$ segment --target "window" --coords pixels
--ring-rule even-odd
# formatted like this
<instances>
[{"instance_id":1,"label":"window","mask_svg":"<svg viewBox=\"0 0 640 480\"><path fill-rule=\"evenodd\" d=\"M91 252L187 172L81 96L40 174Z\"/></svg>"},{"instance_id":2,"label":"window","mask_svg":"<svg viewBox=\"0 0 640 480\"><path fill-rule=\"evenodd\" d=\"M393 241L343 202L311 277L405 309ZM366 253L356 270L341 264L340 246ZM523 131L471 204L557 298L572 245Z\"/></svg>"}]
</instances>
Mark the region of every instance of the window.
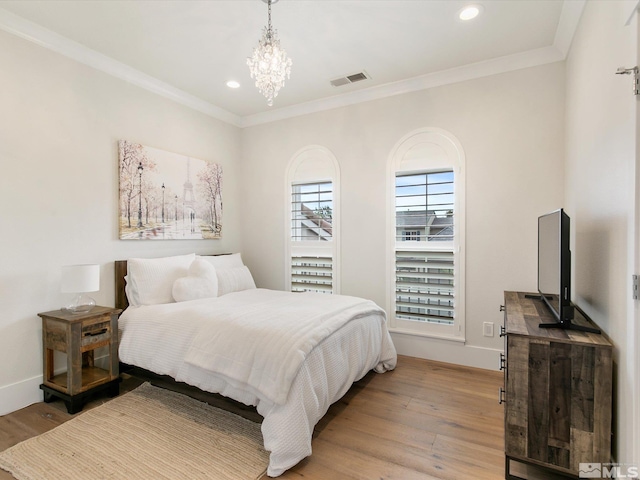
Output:
<instances>
[{"instance_id":1,"label":"window","mask_svg":"<svg viewBox=\"0 0 640 480\"><path fill-rule=\"evenodd\" d=\"M287 183L288 193L287 197L288 225L287 263L286 267L288 288L295 292L310 291L324 293L339 293L338 262L338 231L336 219L339 205L337 190L338 176L337 162L331 153L322 147L311 146L302 150L295 155L288 168Z\"/></svg>"},{"instance_id":2,"label":"window","mask_svg":"<svg viewBox=\"0 0 640 480\"><path fill-rule=\"evenodd\" d=\"M293 184L291 188L291 197L292 241L330 241L332 237L333 191L332 182L324 182L320 183Z\"/></svg>"},{"instance_id":3,"label":"window","mask_svg":"<svg viewBox=\"0 0 640 480\"><path fill-rule=\"evenodd\" d=\"M390 277L391 328L396 330L419 334L447 337L457 340L464 340L464 228L464 175L462 150L449 134L440 130L428 129L411 134L400 142L391 158L390 200L393 204L390 222L393 238L389 255L390 265L393 273Z\"/></svg>"},{"instance_id":4,"label":"window","mask_svg":"<svg viewBox=\"0 0 640 480\"><path fill-rule=\"evenodd\" d=\"M395 204L396 216L396 228L399 233L397 240L402 241L453 241L454 179L453 171L449 170L441 172L410 174L397 173L396 178ZM415 230L404 230L409 227Z\"/></svg>"},{"instance_id":5,"label":"window","mask_svg":"<svg viewBox=\"0 0 640 480\"><path fill-rule=\"evenodd\" d=\"M331 242L333 233L332 223L333 211L333 182L324 182L295 184L291 185L291 213L292 225L291 238L292 244L291 269L291 291L313 291L325 293L332 293L332 279L333 273L331 252L328 248L324 254L316 249L316 255L309 251L312 245L303 242Z\"/></svg>"},{"instance_id":6,"label":"window","mask_svg":"<svg viewBox=\"0 0 640 480\"><path fill-rule=\"evenodd\" d=\"M414 231L416 230L409 231L405 230L404 232L403 230L403 239L406 241L419 240L421 232L419 231Z\"/></svg>"},{"instance_id":7,"label":"window","mask_svg":"<svg viewBox=\"0 0 640 480\"><path fill-rule=\"evenodd\" d=\"M454 320L454 260L452 251L427 251L427 246L419 250L406 250L400 245L396 245L396 306L395 313L397 318L415 321L452 325ZM397 235L396 242L453 242L454 196L454 176L452 171L412 174L406 175L396 174L395 210L397 231L403 231L406 226L417 227L409 237L405 234Z\"/></svg>"}]
</instances>

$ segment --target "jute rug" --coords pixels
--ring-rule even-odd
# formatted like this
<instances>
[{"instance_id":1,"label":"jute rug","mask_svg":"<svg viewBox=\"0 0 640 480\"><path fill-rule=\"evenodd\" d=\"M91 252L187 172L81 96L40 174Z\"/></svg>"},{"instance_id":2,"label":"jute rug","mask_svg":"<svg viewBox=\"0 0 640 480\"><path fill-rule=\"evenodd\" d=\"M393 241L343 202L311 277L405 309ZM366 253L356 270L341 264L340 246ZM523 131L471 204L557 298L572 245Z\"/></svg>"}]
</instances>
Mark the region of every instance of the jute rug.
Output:
<instances>
[{"instance_id":1,"label":"jute rug","mask_svg":"<svg viewBox=\"0 0 640 480\"><path fill-rule=\"evenodd\" d=\"M203 479L226 480L245 480L261 478L268 465L268 453L264 450L260 425L186 396L155 387L145 383L134 390L81 414L48 432L20 443L0 453L0 468L9 471L19 480L84 480L115 479L130 480L143 479L190 480Z\"/></svg>"}]
</instances>

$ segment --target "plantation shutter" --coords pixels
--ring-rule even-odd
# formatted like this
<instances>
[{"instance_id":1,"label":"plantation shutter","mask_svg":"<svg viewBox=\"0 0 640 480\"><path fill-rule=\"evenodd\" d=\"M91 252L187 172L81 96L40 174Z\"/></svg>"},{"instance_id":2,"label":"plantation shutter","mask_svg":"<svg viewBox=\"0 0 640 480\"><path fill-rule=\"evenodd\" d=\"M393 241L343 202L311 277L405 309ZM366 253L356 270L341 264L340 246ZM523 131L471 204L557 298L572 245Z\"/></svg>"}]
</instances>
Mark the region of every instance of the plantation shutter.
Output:
<instances>
[{"instance_id":1,"label":"plantation shutter","mask_svg":"<svg viewBox=\"0 0 640 480\"><path fill-rule=\"evenodd\" d=\"M425 322L452 325L454 320L454 254L450 251L406 251L396 250L396 318Z\"/></svg>"},{"instance_id":2,"label":"plantation shutter","mask_svg":"<svg viewBox=\"0 0 640 480\"><path fill-rule=\"evenodd\" d=\"M310 291L324 293L333 293L333 262L331 256L299 256L293 255L291 261L291 291L296 292Z\"/></svg>"},{"instance_id":3,"label":"plantation shutter","mask_svg":"<svg viewBox=\"0 0 640 480\"><path fill-rule=\"evenodd\" d=\"M291 268L290 289L294 292L303 292L307 291L323 293L333 293L333 280L334 276L333 259L333 183L329 181L293 184L291 191Z\"/></svg>"},{"instance_id":4,"label":"plantation shutter","mask_svg":"<svg viewBox=\"0 0 640 480\"><path fill-rule=\"evenodd\" d=\"M414 322L421 322L453 326L455 319L455 281L454 226L454 176L452 170L443 171L406 174L397 174L395 192L396 202L395 295L395 315L396 319Z\"/></svg>"},{"instance_id":5,"label":"plantation shutter","mask_svg":"<svg viewBox=\"0 0 640 480\"><path fill-rule=\"evenodd\" d=\"M331 182L293 184L291 197L292 242L298 242L328 241L332 239L333 195L333 186Z\"/></svg>"}]
</instances>

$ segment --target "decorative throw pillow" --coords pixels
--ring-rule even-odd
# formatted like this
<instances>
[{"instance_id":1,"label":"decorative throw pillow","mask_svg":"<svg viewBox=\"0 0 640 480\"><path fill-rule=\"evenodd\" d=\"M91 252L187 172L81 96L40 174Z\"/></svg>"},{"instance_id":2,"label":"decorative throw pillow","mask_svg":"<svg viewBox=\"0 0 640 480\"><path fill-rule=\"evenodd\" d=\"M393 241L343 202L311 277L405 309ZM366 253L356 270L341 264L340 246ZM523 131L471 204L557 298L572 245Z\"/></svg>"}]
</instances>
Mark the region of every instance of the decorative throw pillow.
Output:
<instances>
[{"instance_id":1,"label":"decorative throw pillow","mask_svg":"<svg viewBox=\"0 0 640 480\"><path fill-rule=\"evenodd\" d=\"M218 279L215 268L208 262L200 258L196 258L192 263L188 271L188 275L184 277L176 279L173 285L172 294L176 302L180 302L204 298L216 297L218 294Z\"/></svg>"},{"instance_id":2,"label":"decorative throw pillow","mask_svg":"<svg viewBox=\"0 0 640 480\"><path fill-rule=\"evenodd\" d=\"M125 289L130 306L162 304L174 302L172 294L173 285L176 279L187 275L189 267L195 259L195 254L158 258L147 259L141 258L132 258L128 260L127 265L126 285Z\"/></svg>"},{"instance_id":3,"label":"decorative throw pillow","mask_svg":"<svg viewBox=\"0 0 640 480\"><path fill-rule=\"evenodd\" d=\"M220 268L216 269L218 280L218 297L233 292L257 288L251 274L247 266L241 266L243 267L225 268Z\"/></svg>"}]
</instances>

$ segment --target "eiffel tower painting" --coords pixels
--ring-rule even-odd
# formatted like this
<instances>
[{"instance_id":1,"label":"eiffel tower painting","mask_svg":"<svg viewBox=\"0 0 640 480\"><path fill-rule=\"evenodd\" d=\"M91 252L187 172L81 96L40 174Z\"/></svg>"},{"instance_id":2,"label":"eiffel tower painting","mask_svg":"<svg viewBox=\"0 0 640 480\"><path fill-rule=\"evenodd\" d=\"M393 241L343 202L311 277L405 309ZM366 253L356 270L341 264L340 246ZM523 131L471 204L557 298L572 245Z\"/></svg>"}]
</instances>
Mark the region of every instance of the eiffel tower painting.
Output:
<instances>
[{"instance_id":1,"label":"eiffel tower painting","mask_svg":"<svg viewBox=\"0 0 640 480\"><path fill-rule=\"evenodd\" d=\"M172 153L123 140L119 142L120 178L120 239L209 239L221 237L222 223L222 167L218 164L182 155Z\"/></svg>"},{"instance_id":2,"label":"eiffel tower painting","mask_svg":"<svg viewBox=\"0 0 640 480\"><path fill-rule=\"evenodd\" d=\"M191 158L187 156L187 175L185 183L183 185L183 219L187 219L188 227L192 233L196 230L194 224L196 219L195 200L193 189L193 185L191 181Z\"/></svg>"}]
</instances>

